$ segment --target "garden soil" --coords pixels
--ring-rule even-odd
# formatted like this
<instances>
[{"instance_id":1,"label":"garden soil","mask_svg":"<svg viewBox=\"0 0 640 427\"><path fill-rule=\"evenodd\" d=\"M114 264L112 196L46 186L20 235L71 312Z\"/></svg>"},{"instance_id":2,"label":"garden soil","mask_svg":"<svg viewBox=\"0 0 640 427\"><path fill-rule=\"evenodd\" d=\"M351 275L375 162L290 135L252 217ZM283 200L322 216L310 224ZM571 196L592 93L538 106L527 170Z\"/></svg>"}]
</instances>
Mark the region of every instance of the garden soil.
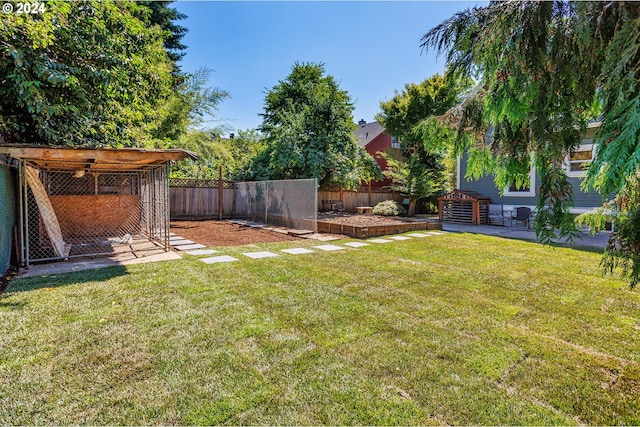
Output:
<instances>
[{"instance_id":1,"label":"garden soil","mask_svg":"<svg viewBox=\"0 0 640 427\"><path fill-rule=\"evenodd\" d=\"M201 221L171 221L170 226L171 232L190 240L204 245L208 247L225 246L233 246L257 243L264 243L290 241L300 240L295 237L277 232L247 227L227 221L222 220L203 220Z\"/></svg>"}]
</instances>

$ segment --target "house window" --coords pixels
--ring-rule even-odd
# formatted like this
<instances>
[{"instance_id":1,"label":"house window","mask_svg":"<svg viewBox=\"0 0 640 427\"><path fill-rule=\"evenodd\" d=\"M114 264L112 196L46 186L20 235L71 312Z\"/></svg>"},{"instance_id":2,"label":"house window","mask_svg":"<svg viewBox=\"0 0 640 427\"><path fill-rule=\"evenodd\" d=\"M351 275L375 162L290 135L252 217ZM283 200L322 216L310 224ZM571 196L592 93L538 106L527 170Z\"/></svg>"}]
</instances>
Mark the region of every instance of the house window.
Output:
<instances>
[{"instance_id":1,"label":"house window","mask_svg":"<svg viewBox=\"0 0 640 427\"><path fill-rule=\"evenodd\" d=\"M394 148L400 148L400 145L398 137L394 136L392 136L392 140L391 147Z\"/></svg>"},{"instance_id":2,"label":"house window","mask_svg":"<svg viewBox=\"0 0 640 427\"><path fill-rule=\"evenodd\" d=\"M568 177L582 177L593 160L594 150L594 144L591 142L580 144L577 150L565 159L565 169ZM588 142L593 140L584 140Z\"/></svg>"},{"instance_id":3,"label":"house window","mask_svg":"<svg viewBox=\"0 0 640 427\"><path fill-rule=\"evenodd\" d=\"M528 182L525 182L524 185L519 188L517 186L515 180L512 183L503 193L504 196L527 197L531 197L535 196L535 168L532 160L530 168L529 178Z\"/></svg>"}]
</instances>

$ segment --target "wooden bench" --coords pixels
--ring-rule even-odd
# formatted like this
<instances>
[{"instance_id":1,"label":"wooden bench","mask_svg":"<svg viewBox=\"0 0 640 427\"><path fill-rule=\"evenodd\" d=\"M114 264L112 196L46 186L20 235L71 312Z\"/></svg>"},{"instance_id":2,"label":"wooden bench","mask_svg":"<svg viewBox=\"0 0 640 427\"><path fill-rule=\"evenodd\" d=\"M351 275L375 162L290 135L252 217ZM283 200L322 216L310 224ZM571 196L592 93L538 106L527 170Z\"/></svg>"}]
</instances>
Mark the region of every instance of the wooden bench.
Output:
<instances>
[{"instance_id":1,"label":"wooden bench","mask_svg":"<svg viewBox=\"0 0 640 427\"><path fill-rule=\"evenodd\" d=\"M359 206L361 207L356 207L356 210L358 214L371 214L372 212L373 207L367 206Z\"/></svg>"}]
</instances>

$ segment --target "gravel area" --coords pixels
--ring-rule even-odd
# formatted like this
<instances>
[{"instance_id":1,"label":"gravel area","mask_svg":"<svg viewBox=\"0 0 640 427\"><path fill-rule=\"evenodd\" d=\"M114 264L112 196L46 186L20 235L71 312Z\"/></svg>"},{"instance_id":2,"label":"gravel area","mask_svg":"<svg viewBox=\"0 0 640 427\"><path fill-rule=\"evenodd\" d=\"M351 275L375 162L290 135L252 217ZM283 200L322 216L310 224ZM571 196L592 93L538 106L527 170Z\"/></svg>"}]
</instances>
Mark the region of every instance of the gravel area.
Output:
<instances>
[{"instance_id":1,"label":"gravel area","mask_svg":"<svg viewBox=\"0 0 640 427\"><path fill-rule=\"evenodd\" d=\"M277 232L246 227L226 221L212 220L205 220L201 221L171 221L170 226L172 232L189 240L211 247L220 246L234 246L247 244L289 241L299 240L298 238Z\"/></svg>"}]
</instances>

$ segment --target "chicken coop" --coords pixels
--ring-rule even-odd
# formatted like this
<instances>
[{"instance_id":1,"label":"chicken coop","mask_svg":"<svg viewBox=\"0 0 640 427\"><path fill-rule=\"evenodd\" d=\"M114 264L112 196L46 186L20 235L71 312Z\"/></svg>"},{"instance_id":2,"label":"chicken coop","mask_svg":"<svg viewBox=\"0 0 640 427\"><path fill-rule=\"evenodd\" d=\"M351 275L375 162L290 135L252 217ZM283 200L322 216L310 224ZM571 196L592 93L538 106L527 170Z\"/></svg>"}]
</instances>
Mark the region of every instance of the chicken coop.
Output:
<instances>
[{"instance_id":1,"label":"chicken coop","mask_svg":"<svg viewBox=\"0 0 640 427\"><path fill-rule=\"evenodd\" d=\"M444 222L449 222L471 224L475 225L488 224L490 198L483 196L477 192L467 191L455 190L438 198L439 221Z\"/></svg>"},{"instance_id":2,"label":"chicken coop","mask_svg":"<svg viewBox=\"0 0 640 427\"><path fill-rule=\"evenodd\" d=\"M0 146L0 153L8 154L18 168L18 245L20 263L27 266L33 262L55 260L86 256L96 256L161 249L170 251L168 170L171 162L190 157L195 158L194 154L181 150L111 149L85 149L41 147Z\"/></svg>"}]
</instances>

